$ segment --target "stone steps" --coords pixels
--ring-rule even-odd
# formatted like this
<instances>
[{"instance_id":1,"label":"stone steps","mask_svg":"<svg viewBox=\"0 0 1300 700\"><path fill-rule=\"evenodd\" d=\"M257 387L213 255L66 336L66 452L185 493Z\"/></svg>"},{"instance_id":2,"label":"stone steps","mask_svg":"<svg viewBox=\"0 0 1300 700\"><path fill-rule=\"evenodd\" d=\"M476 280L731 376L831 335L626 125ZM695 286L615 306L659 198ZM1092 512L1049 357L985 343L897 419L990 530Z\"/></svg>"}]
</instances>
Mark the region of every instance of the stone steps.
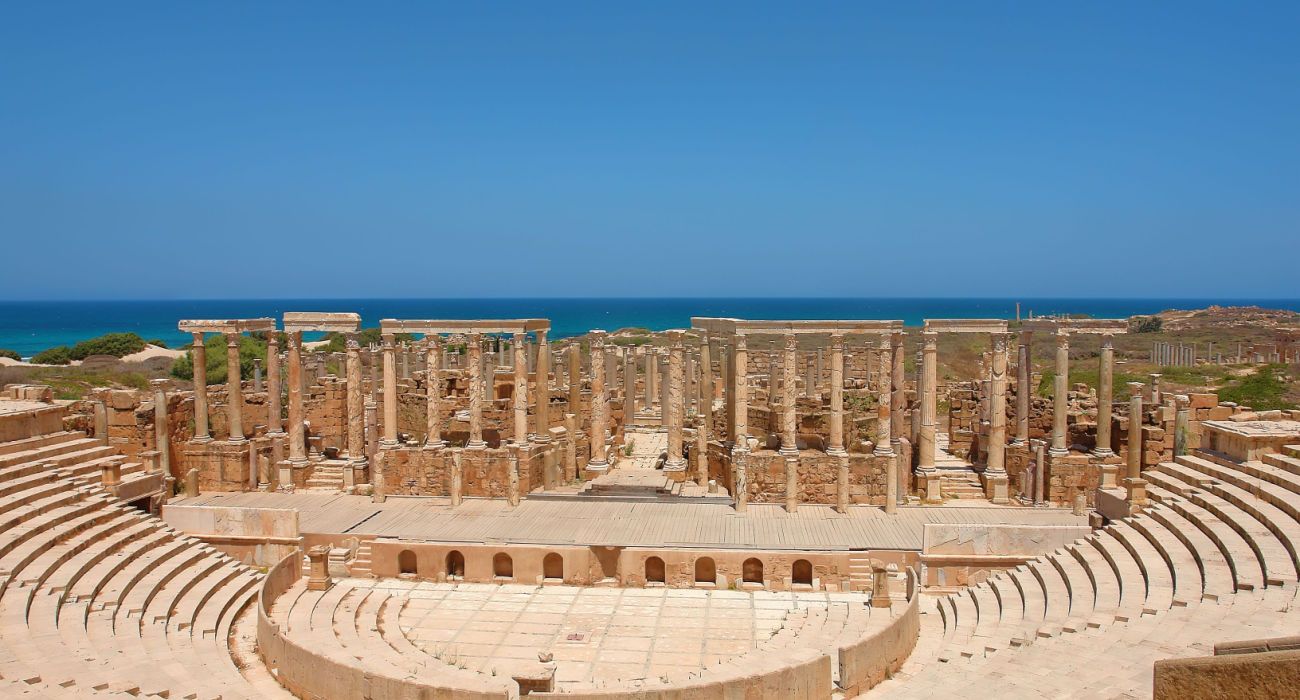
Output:
<instances>
[{"instance_id":1,"label":"stone steps","mask_svg":"<svg viewBox=\"0 0 1300 700\"><path fill-rule=\"evenodd\" d=\"M1221 456L1201 453L1156 466L1146 472L1151 503L1138 515L1112 523L1075 543L1011 570L994 574L986 582L939 599L922 618L922 638L900 672L865 695L914 698L974 693L1000 697L1149 697L1154 659L1210 653L1213 642L1291 634L1300 622L1300 608L1296 604L1300 528L1289 460L1274 458L1238 465Z\"/></svg>"},{"instance_id":2,"label":"stone steps","mask_svg":"<svg viewBox=\"0 0 1300 700\"><path fill-rule=\"evenodd\" d=\"M77 433L56 433L0 446L6 465L0 472L0 618L4 631L0 648L0 692L7 697L113 697L234 698L291 697L277 683L249 682L234 663L226 637L234 618L251 604L262 575L134 509L119 504L98 486L100 465L120 456ZM128 475L142 468L129 462L122 470Z\"/></svg>"}]
</instances>

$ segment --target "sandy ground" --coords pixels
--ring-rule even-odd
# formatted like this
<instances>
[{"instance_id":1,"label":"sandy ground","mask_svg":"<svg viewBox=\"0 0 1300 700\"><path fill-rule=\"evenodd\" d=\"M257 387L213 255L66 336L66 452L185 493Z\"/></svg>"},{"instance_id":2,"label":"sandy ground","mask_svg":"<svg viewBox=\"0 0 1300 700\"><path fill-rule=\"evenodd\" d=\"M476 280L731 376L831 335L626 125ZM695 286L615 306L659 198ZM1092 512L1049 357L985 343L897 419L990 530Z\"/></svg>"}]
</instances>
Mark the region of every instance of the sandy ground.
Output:
<instances>
[{"instance_id":1,"label":"sandy ground","mask_svg":"<svg viewBox=\"0 0 1300 700\"><path fill-rule=\"evenodd\" d=\"M320 341L303 342L302 345L304 349L313 350L317 348L328 344L330 342L327 340L318 340Z\"/></svg>"},{"instance_id":2,"label":"sandy ground","mask_svg":"<svg viewBox=\"0 0 1300 700\"><path fill-rule=\"evenodd\" d=\"M125 356L120 359L126 362L140 362L159 357L174 358L184 355L186 351L182 350L169 349L151 345L147 345L145 349L139 352ZM52 367L57 366L79 366L81 361L73 361L68 365L52 365L36 364L5 357L0 357L0 366Z\"/></svg>"}]
</instances>

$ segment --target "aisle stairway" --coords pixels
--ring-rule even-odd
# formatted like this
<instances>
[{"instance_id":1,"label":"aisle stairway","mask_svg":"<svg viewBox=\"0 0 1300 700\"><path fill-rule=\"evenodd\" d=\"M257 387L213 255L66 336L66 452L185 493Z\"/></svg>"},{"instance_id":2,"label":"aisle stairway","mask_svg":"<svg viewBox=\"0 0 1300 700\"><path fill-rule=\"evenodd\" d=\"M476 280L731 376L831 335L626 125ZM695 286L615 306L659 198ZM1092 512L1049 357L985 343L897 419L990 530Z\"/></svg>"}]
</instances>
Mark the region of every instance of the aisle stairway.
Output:
<instances>
[{"instance_id":1,"label":"aisle stairway","mask_svg":"<svg viewBox=\"0 0 1300 700\"><path fill-rule=\"evenodd\" d=\"M139 511L118 503L98 484L100 464L121 458L112 449L77 432L59 432L0 444L0 631L0 692L7 697L92 697L97 696L194 698L289 697L270 677L250 681L234 664L227 641L231 622L254 599L261 574ZM124 465L126 475L139 470L139 465Z\"/></svg>"},{"instance_id":2,"label":"aisle stairway","mask_svg":"<svg viewBox=\"0 0 1300 700\"><path fill-rule=\"evenodd\" d=\"M1146 471L1151 505L1140 515L1110 524L1090 536L955 594L923 602L921 634L915 651L897 675L868 692L867 696L928 698L940 694L1010 697L1150 697L1152 690L1152 663L1161 658L1210 655L1215 642L1293 635L1300 626L1300 607L1296 599L1300 560L1300 448L1288 447L1285 454L1239 464L1219 455L1200 451Z\"/></svg>"}]
</instances>

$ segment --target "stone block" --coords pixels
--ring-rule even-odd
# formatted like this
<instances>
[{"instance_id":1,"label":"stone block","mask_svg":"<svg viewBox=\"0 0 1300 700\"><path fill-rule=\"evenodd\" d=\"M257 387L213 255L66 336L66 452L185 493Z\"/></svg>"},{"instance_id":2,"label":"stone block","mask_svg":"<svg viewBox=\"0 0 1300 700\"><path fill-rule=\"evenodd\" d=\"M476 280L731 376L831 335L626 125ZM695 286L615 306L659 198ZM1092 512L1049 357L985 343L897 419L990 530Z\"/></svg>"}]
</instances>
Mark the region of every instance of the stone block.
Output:
<instances>
[{"instance_id":1,"label":"stone block","mask_svg":"<svg viewBox=\"0 0 1300 700\"><path fill-rule=\"evenodd\" d=\"M1190 408L1215 408L1218 404L1218 398L1216 394L1208 393L1192 393L1188 395L1190 403Z\"/></svg>"}]
</instances>

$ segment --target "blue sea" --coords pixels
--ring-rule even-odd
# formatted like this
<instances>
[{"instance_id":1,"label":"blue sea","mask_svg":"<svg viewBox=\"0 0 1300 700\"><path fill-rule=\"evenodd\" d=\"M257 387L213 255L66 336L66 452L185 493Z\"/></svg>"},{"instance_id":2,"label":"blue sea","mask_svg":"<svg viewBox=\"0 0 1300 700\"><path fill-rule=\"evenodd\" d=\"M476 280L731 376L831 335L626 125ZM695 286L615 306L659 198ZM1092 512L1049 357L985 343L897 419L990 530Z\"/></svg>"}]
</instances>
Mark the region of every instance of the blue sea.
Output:
<instances>
[{"instance_id":1,"label":"blue sea","mask_svg":"<svg viewBox=\"0 0 1300 700\"><path fill-rule=\"evenodd\" d=\"M552 337L569 337L598 327L608 330L636 326L659 330L688 326L690 316L720 316L755 319L900 319L909 325L920 325L924 318L1015 318L1017 300L1023 317L1060 313L1085 314L1100 318L1119 318L1171 309L1192 309L1215 305L1254 305L1300 311L1300 299L1150 299L836 298L706 298L502 299L321 299L106 301L0 301L0 348L15 350L26 358L51 346L68 345L109 332L134 332L147 339L161 338L174 348L189 339L177 330L178 319L280 317L285 311L349 311L361 314L364 326L375 326L381 318L441 319L540 317L552 321Z\"/></svg>"}]
</instances>

